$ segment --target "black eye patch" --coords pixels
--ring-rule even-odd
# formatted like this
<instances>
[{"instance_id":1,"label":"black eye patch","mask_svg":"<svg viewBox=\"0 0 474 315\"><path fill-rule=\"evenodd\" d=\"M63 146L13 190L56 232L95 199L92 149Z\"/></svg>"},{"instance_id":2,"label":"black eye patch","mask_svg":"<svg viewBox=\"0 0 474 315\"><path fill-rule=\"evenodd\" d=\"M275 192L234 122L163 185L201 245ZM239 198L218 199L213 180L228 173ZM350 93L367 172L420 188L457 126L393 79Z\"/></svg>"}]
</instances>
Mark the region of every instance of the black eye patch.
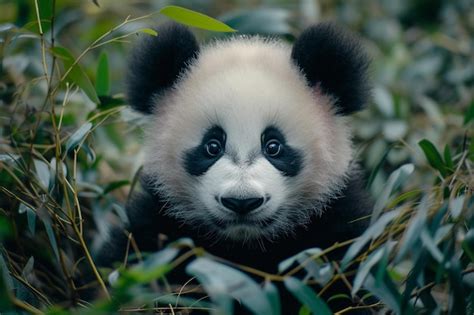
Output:
<instances>
[{"instance_id":1,"label":"black eye patch","mask_svg":"<svg viewBox=\"0 0 474 315\"><path fill-rule=\"evenodd\" d=\"M303 160L302 155L299 150L293 148L287 144L284 136L278 128L271 126L266 128L261 137L262 141L262 152L266 159L277 169L285 176L289 176L292 177L297 175L301 171L302 165ZM272 156L268 154L265 149L267 143L273 140L277 141L281 144L280 153L276 156Z\"/></svg>"},{"instance_id":2,"label":"black eye patch","mask_svg":"<svg viewBox=\"0 0 474 315\"><path fill-rule=\"evenodd\" d=\"M203 175L224 153L225 143L226 139L226 135L224 131L220 126L214 126L207 130L202 139L200 144L193 148L185 152L183 160L185 169L190 175L197 176ZM221 145L222 149L219 153L214 156L209 155L207 144L211 141L214 143L217 141Z\"/></svg>"}]
</instances>

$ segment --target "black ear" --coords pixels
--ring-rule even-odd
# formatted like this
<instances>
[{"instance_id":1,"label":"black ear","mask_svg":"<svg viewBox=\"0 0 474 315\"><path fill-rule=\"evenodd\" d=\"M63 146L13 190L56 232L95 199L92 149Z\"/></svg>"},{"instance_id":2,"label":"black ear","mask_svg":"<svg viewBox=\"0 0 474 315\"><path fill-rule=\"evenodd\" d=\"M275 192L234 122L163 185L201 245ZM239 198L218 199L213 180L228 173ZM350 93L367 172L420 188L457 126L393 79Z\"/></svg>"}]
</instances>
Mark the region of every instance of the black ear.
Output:
<instances>
[{"instance_id":1,"label":"black ear","mask_svg":"<svg viewBox=\"0 0 474 315\"><path fill-rule=\"evenodd\" d=\"M134 109L146 114L153 112L153 96L159 95L172 86L191 61L196 57L199 51L199 46L193 34L184 26L174 23L166 23L156 28L158 35L154 36L145 35L144 37L133 50L129 61L127 78L128 98L129 103Z\"/></svg>"},{"instance_id":2,"label":"black ear","mask_svg":"<svg viewBox=\"0 0 474 315\"><path fill-rule=\"evenodd\" d=\"M358 39L330 23L321 23L305 30L300 36L295 43L292 51L292 59L301 69L305 75L307 80L311 86L320 87L324 93L328 93L336 98L336 105L338 113L345 115L356 111L362 109L369 96L370 86L367 73L369 62L369 58L363 50Z\"/></svg>"}]
</instances>

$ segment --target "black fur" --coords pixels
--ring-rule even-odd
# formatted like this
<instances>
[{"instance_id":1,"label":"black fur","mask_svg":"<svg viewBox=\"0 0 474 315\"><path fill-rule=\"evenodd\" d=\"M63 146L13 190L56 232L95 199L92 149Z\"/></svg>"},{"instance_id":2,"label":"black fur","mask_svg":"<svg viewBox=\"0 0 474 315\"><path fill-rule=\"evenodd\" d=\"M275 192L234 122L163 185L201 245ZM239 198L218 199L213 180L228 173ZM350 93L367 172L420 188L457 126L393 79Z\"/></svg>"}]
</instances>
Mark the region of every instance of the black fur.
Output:
<instances>
[{"instance_id":1,"label":"black fur","mask_svg":"<svg viewBox=\"0 0 474 315\"><path fill-rule=\"evenodd\" d=\"M233 262L251 267L271 273L277 273L277 266L279 262L305 249L313 247L327 248L337 242L352 239L360 235L367 228L368 220L357 220L369 214L373 207L360 179L355 178L350 181L340 197L332 200L321 217L314 217L309 225L295 229L293 234L287 236L276 242L272 242L263 240L261 246L243 246L239 243L223 242L212 243L204 235L206 231L200 231L191 226L179 222L163 213L169 205L149 190L135 194L127 206L127 211L130 223L126 228L133 236L141 252L151 252L161 249L163 245L160 239L163 235L167 235L167 243L183 237L191 237L197 246L203 247L210 253ZM97 266L109 267L115 262L123 261L125 255L127 242L126 232L119 227L111 231L110 242L106 243L95 256L94 260ZM284 314L296 314L300 304L281 286ZM322 296L327 300L331 295L343 292L348 294L347 287L341 282L335 284ZM352 304L345 299L340 299L327 303L335 312ZM189 277L181 270L174 275L173 280L177 283L184 283ZM341 259L345 248L333 252L328 255L330 259Z\"/></svg>"},{"instance_id":2,"label":"black fur","mask_svg":"<svg viewBox=\"0 0 474 315\"><path fill-rule=\"evenodd\" d=\"M129 62L129 71L127 75L128 99L130 104L134 109L146 114L150 114L153 110L153 97L161 94L173 85L187 66L197 55L199 51L199 46L193 34L184 26L174 23L167 23L156 28L158 35L155 37L147 34L133 50Z\"/></svg>"},{"instance_id":3,"label":"black fur","mask_svg":"<svg viewBox=\"0 0 474 315\"><path fill-rule=\"evenodd\" d=\"M162 248L162 235L166 235L168 243L186 236L192 238L197 246L203 247L212 254L234 262L271 273L277 273L278 262L305 249L313 247L326 248L332 244L357 237L367 228L367 220L356 220L369 214L372 206L361 182L357 177L350 179L340 197L332 199L327 205L321 217L313 217L308 225L295 228L290 234L272 242L264 240L254 246L245 246L241 243L225 240L213 242L206 237L209 231L200 230L165 215L166 208L171 206L150 190L135 194L127 206L130 223L126 228L133 236L141 252L152 252ZM321 24L304 31L293 47L292 58L305 74L309 84L337 98L337 107L340 114L347 114L361 109L368 95L368 87L366 76L368 61L355 39L329 24ZM153 109L152 99L173 85L199 51L195 38L185 27L174 24L168 24L158 28L158 38L148 37L135 49L131 60L128 78L129 97L132 107L144 113L151 113ZM280 158L265 157L286 176L297 176L301 170L302 154L288 146L282 133L276 127L268 127L262 135L262 151L268 139L278 139L283 145ZM225 147L225 132L216 126L206 133L201 144L181 157L187 171L196 176L203 174L220 156L210 159L206 154L205 143L212 138L217 138ZM123 229L117 228L111 231L110 241L103 245L94 258L97 266L110 267L113 263L124 259L127 246L127 235ZM283 289L283 314L296 314L300 304ZM337 283L322 296L326 300L334 293L348 292L343 283ZM334 312L352 304L344 299L328 302ZM172 282L182 284L188 277L181 271L175 273ZM341 259L344 249L329 254L330 259ZM196 212L202 209L189 209Z\"/></svg>"},{"instance_id":4,"label":"black fur","mask_svg":"<svg viewBox=\"0 0 474 315\"><path fill-rule=\"evenodd\" d=\"M369 59L363 50L358 40L350 34L344 32L334 25L330 23L322 23L309 28L302 33L293 46L292 54L292 58L297 65L301 68L311 86L320 87L324 93L330 94L336 98L336 107L339 114L345 115L362 109L368 98L370 87L368 83L367 72L369 63Z\"/></svg>"},{"instance_id":5,"label":"black fur","mask_svg":"<svg viewBox=\"0 0 474 315\"><path fill-rule=\"evenodd\" d=\"M262 151L267 160L277 169L285 176L290 176L292 177L298 175L302 167L303 158L301 153L297 150L288 145L285 138L278 128L274 127L269 127L262 133ZM267 142L272 139L276 139L282 144L281 151L279 155L275 157L265 154L264 147Z\"/></svg>"},{"instance_id":6,"label":"black fur","mask_svg":"<svg viewBox=\"0 0 474 315\"><path fill-rule=\"evenodd\" d=\"M194 148L185 153L184 160L184 164L186 171L190 174L194 176L199 176L204 174L214 163L218 161L220 157L224 154L225 143L226 137L225 133L220 126L214 126L205 133L203 138L200 144ZM214 139L218 140L222 146L222 150L220 154L216 156L208 156L205 145L209 141Z\"/></svg>"}]
</instances>

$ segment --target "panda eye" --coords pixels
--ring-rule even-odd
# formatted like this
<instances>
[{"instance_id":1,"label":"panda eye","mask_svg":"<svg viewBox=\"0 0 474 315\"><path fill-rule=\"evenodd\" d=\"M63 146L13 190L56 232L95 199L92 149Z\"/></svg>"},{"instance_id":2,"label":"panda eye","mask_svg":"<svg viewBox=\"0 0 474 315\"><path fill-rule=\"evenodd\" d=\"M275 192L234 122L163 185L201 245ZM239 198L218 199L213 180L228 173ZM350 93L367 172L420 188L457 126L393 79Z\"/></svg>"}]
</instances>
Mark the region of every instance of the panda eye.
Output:
<instances>
[{"instance_id":1,"label":"panda eye","mask_svg":"<svg viewBox=\"0 0 474 315\"><path fill-rule=\"evenodd\" d=\"M211 157L213 157L217 156L221 153L222 149L222 146L219 140L213 139L206 143L205 147L206 149L207 154Z\"/></svg>"},{"instance_id":2,"label":"panda eye","mask_svg":"<svg viewBox=\"0 0 474 315\"><path fill-rule=\"evenodd\" d=\"M281 147L282 147L281 143L277 140L273 139L273 140L268 141L265 146L265 153L268 155L272 157L274 157L278 156L281 152Z\"/></svg>"}]
</instances>

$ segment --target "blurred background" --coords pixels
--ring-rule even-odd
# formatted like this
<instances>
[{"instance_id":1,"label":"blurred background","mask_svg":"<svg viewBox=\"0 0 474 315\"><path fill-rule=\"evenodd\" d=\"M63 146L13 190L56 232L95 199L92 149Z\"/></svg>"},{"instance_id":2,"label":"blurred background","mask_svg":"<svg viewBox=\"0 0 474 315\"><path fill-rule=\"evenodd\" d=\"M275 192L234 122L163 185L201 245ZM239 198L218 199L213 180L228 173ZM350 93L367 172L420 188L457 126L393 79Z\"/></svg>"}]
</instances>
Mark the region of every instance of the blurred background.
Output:
<instances>
[{"instance_id":1,"label":"blurred background","mask_svg":"<svg viewBox=\"0 0 474 315\"><path fill-rule=\"evenodd\" d=\"M448 162L469 149L469 157L473 158L472 129L465 126L472 126L474 90L474 6L473 0L315 0L281 1L248 0L220 1L202 0L190 1L42 0L38 2L23 0L0 0L0 161L15 159L19 164L18 169L11 169L0 163L0 209L4 221L0 220L0 235L7 235L13 252L3 252L9 268L20 275L34 256L36 273L26 273L30 278L26 283L37 283L40 290L53 291L68 296L66 290L44 288L44 283L62 288L61 279L55 279L45 271L50 265L47 257L58 255L58 247L71 257L63 265L75 268L74 244L45 245L54 239L45 210L24 200L38 200L19 184L25 174L42 187L55 187L50 171L59 165L74 178L74 193L86 219L84 229L87 242L98 232L105 231L106 222L111 220L126 221L123 206L137 171L142 163L141 147L144 118L128 109L123 92L128 52L138 36L151 36L144 33L135 34L137 29L150 27L169 19L159 13L127 23L112 34L113 40L94 46L94 41L130 17L135 18L157 12L166 5L177 5L206 14L223 22L244 34L258 34L283 38L291 43L306 26L323 21L333 21L360 35L372 59L371 74L373 81L372 99L365 110L351 120L358 158L367 172L370 188L375 197L379 194L390 173L404 163L415 163L417 173L402 187L403 191L428 188L440 180L417 143L427 138ZM232 35L193 29L201 42ZM67 228L61 229L61 224L55 221L53 227L57 236L67 233ZM45 228L35 225L37 215L42 220ZM65 75L59 86L50 85ZM63 71L70 66L74 69L68 75ZM80 61L75 67L71 60L78 57ZM62 163L53 163L60 155ZM17 198L20 193L28 197Z\"/></svg>"},{"instance_id":2,"label":"blurred background","mask_svg":"<svg viewBox=\"0 0 474 315\"><path fill-rule=\"evenodd\" d=\"M260 34L283 37L291 42L306 26L322 21L334 21L361 35L373 61L371 71L374 85L372 102L368 106L368 110L360 114L354 122L354 135L360 143L360 157L369 170L374 168L389 147L386 168L410 160L418 161L422 152L415 148L419 139L426 138L439 145L456 144L456 126L462 125L463 114L472 102L474 77L474 3L469 0L359 0L339 1L317 0L285 1L212 1L208 0L186 1L117 1L111 0L75 1L57 1L54 31L57 44L66 47L76 56L101 35L123 21L127 16L136 17L156 12L166 5L179 5L214 17L245 34ZM1 54L3 60L1 96L4 101L2 110L11 103L14 93L24 92L17 96L33 108L39 109L44 96L40 91L44 82L29 82L28 87L21 83L42 74L41 58L37 58L40 43L25 35L5 45L8 27L4 26L2 32L4 37ZM96 155L104 159L98 166L109 176L100 176L104 180L131 178L141 162L139 158L140 138L134 133L135 125L108 122L106 127L96 130L94 137ZM105 45L92 51L81 60L81 64L93 81L100 54L105 53L108 57L110 81L110 95L124 93L123 80L128 52L134 40L132 35L123 41ZM32 1L21 0L9 1L2 0L0 4L0 23L11 23L15 26L33 30L36 12ZM79 92L71 97L77 102L65 109L65 118L80 123L96 105L85 101ZM147 28L168 19L157 14L151 18L127 25L121 32L136 28L138 23ZM203 42L224 34L200 30L195 32ZM121 118L128 120L135 117L125 110ZM384 182L384 172L379 172L375 182Z\"/></svg>"},{"instance_id":3,"label":"blurred background","mask_svg":"<svg viewBox=\"0 0 474 315\"><path fill-rule=\"evenodd\" d=\"M386 153L384 167L389 169L408 161L418 162L423 156L416 143L424 137L443 148L446 144L459 145L463 138L457 127L462 126L465 112L473 101L474 65L474 3L469 0L365 0L331 1L327 0L269 1L244 0L238 1L117 1L113 0L75 1L56 1L54 35L56 44L66 47L76 57L101 35L120 23L128 16L137 17L153 13L170 4L186 7L216 18L244 34L260 34L282 37L291 42L306 26L322 21L333 21L346 27L362 36L366 47L373 60L371 71L374 85L372 101L365 112L359 114L353 123L355 138L358 142L359 156L370 172ZM18 36L12 35L12 28L23 28L34 31L36 15L34 2L23 0L2 0L0 4L0 23L5 23L0 31L3 37L1 53L2 65L0 95L2 99L2 114L13 110L12 101L26 103L30 109L39 109L44 98L44 82L29 79L42 76L42 60L39 56L40 42L25 34ZM141 163L139 130L140 118L124 109L121 115L95 131L93 138L95 154L101 161L91 166L103 172L99 177L91 168L91 174L84 174L84 180L102 183L112 180L130 179ZM93 82L101 53L107 55L110 84L109 96L124 93L124 76L128 52L136 36L131 36L121 41L102 46L89 52L80 63ZM80 125L97 106L79 92L70 95L72 104L64 109L65 128ZM128 24L119 31L124 34L139 27L151 27L168 19L158 14L147 19ZM204 42L227 34L196 30L197 36ZM386 179L382 169L374 180L374 192ZM44 32L51 32L47 23ZM426 179L421 179L417 184L422 184Z\"/></svg>"}]
</instances>

